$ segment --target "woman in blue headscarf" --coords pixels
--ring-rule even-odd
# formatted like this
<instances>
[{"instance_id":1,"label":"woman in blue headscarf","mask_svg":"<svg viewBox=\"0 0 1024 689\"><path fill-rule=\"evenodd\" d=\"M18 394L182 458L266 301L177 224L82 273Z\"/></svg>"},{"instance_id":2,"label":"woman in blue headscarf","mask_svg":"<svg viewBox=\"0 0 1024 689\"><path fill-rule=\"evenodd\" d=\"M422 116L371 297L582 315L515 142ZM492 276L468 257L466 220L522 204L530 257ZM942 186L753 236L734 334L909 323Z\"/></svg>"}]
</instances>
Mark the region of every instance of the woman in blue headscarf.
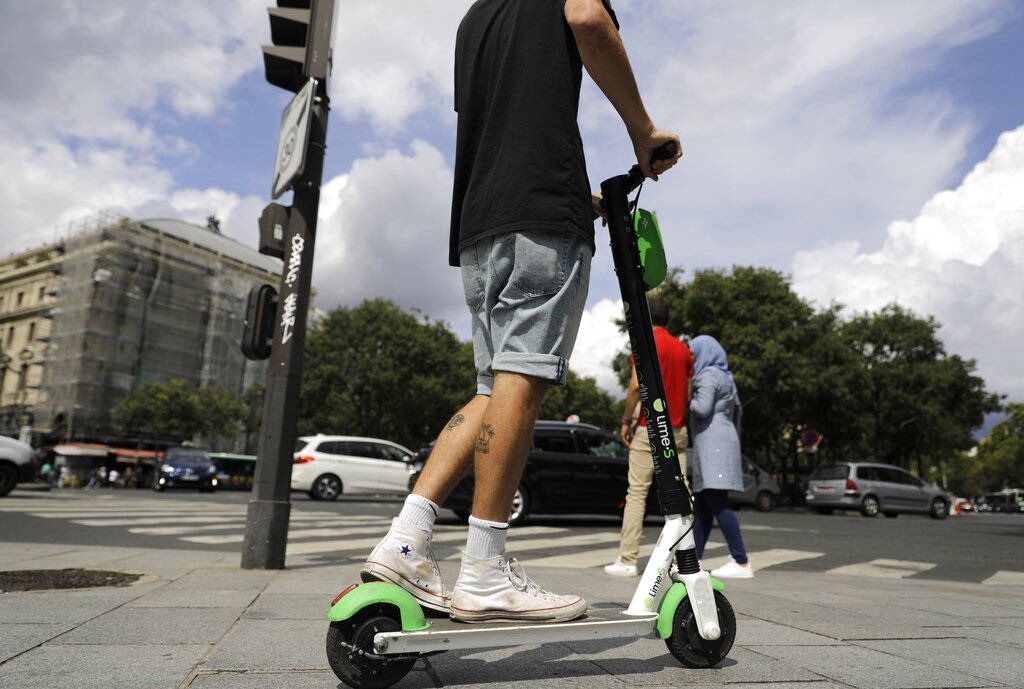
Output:
<instances>
[{"instance_id":1,"label":"woman in blue headscarf","mask_svg":"<svg viewBox=\"0 0 1024 689\"><path fill-rule=\"evenodd\" d=\"M716 518L729 547L731 556L729 562L710 573L717 578L753 578L753 570L749 563L736 515L729 503L729 490L743 490L740 433L742 408L725 351L716 339L707 335L701 335L691 340L690 349L694 359L693 397L690 404L693 451L694 533L698 558L702 558L709 532Z\"/></svg>"}]
</instances>

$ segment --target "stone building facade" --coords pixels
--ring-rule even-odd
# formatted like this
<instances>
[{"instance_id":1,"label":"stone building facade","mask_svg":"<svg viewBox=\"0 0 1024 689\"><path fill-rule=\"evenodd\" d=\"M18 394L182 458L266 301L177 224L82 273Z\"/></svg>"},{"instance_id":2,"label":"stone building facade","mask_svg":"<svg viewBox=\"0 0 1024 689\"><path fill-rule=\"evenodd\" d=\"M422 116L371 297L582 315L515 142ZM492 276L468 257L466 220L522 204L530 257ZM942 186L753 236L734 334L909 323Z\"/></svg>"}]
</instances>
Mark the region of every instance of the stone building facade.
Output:
<instances>
[{"instance_id":1,"label":"stone building facade","mask_svg":"<svg viewBox=\"0 0 1024 689\"><path fill-rule=\"evenodd\" d=\"M143 382L182 379L193 385L241 392L265 378L266 363L246 360L239 349L247 296L253 284L279 282L281 263L220 234L215 222L206 228L175 220L161 219L134 221L124 218L97 218L58 242L0 260L0 433L23 436L29 427L37 444L74 441L123 443L111 416L118 401Z\"/></svg>"}]
</instances>

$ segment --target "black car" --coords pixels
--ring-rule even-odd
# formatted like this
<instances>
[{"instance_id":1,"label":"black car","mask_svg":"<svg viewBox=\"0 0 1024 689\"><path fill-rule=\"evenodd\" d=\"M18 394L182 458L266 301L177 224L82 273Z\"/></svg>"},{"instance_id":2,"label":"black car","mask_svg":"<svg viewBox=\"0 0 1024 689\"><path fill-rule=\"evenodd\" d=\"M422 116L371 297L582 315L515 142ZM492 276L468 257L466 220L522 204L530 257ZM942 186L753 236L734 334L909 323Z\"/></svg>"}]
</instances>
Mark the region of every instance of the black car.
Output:
<instances>
[{"instance_id":1,"label":"black car","mask_svg":"<svg viewBox=\"0 0 1024 689\"><path fill-rule=\"evenodd\" d=\"M189 488L212 492L218 485L217 475L218 469L205 449L187 446L180 446L167 449L157 469L153 485L154 490L159 491L169 488Z\"/></svg>"},{"instance_id":2,"label":"black car","mask_svg":"<svg viewBox=\"0 0 1024 689\"><path fill-rule=\"evenodd\" d=\"M589 424L552 421L537 421L533 441L521 482L515 494L509 519L511 524L522 523L530 514L589 514L622 516L628 484L628 450L618 437ZM743 468L744 490L730 492L730 502L737 506L751 505L762 511L770 511L775 507L780 490L778 484L766 472L744 456ZM456 486L442 506L453 511L462 519L468 519L471 510L474 481L472 469ZM656 491L653 483L648 495L646 514L659 514ZM414 462L420 468L429 456L432 446L421 448ZM411 492L419 475L419 468L411 475L409 486Z\"/></svg>"},{"instance_id":3,"label":"black car","mask_svg":"<svg viewBox=\"0 0 1024 689\"><path fill-rule=\"evenodd\" d=\"M621 515L627 486L628 450L615 435L588 424L551 421L537 421L533 441L521 482L515 494L509 520L511 524L521 524L530 514L588 514ZM468 519L472 505L474 477L472 469L457 485L443 505L462 519ZM429 455L429 448L423 448L417 460L422 463ZM418 471L411 476L410 490L418 477Z\"/></svg>"}]
</instances>

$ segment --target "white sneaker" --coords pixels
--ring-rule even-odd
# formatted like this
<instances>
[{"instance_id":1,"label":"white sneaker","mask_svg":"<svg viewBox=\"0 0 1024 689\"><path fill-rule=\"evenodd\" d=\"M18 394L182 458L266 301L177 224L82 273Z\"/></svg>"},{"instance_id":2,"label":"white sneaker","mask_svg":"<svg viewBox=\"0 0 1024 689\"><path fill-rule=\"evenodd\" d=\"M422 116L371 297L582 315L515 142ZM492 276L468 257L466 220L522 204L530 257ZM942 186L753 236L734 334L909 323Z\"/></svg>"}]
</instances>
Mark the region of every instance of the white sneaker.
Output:
<instances>
[{"instance_id":1,"label":"white sneaker","mask_svg":"<svg viewBox=\"0 0 1024 689\"><path fill-rule=\"evenodd\" d=\"M384 581L398 585L413 595L422 606L441 612L449 612L449 594L444 590L438 566L431 549L431 533L424 530L406 525L395 518L389 531L373 550L361 570L360 575L363 582Z\"/></svg>"},{"instance_id":2,"label":"white sneaker","mask_svg":"<svg viewBox=\"0 0 1024 689\"><path fill-rule=\"evenodd\" d=\"M638 575L638 569L636 565L624 563L621 558L617 558L615 562L604 567L604 571L607 575L622 577L634 577Z\"/></svg>"},{"instance_id":3,"label":"white sneaker","mask_svg":"<svg viewBox=\"0 0 1024 689\"><path fill-rule=\"evenodd\" d=\"M725 564L717 569L711 570L710 575L715 578L748 579L754 578L754 572L752 567L749 563L742 565L736 563L734 559L730 557L729 561Z\"/></svg>"},{"instance_id":4,"label":"white sneaker","mask_svg":"<svg viewBox=\"0 0 1024 689\"><path fill-rule=\"evenodd\" d=\"M545 622L562 622L574 619L584 614L587 608L586 601L577 595L559 595L542 589L526 576L518 561L500 556L487 559L476 559L463 552L460 576L451 594L451 618L465 622L477 622L489 620L499 620Z\"/></svg>"}]
</instances>

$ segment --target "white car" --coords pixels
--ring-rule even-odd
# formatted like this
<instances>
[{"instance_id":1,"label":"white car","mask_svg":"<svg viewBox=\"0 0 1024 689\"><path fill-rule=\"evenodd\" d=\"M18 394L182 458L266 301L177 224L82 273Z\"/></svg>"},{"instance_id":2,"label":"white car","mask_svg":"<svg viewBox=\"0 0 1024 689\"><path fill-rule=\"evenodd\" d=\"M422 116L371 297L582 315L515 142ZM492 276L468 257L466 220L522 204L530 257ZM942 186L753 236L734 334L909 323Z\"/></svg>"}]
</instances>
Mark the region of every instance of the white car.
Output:
<instances>
[{"instance_id":1,"label":"white car","mask_svg":"<svg viewBox=\"0 0 1024 689\"><path fill-rule=\"evenodd\" d=\"M413 470L414 453L405 447L389 441L362 437L318 435L299 437L293 459L290 490L306 492L314 500L334 500L340 495L407 495L410 476Z\"/></svg>"},{"instance_id":2,"label":"white car","mask_svg":"<svg viewBox=\"0 0 1024 689\"><path fill-rule=\"evenodd\" d=\"M0 436L0 497L5 496L11 492L19 482L27 482L33 479L36 467L33 458L33 450L31 446L14 439L4 436Z\"/></svg>"}]
</instances>

